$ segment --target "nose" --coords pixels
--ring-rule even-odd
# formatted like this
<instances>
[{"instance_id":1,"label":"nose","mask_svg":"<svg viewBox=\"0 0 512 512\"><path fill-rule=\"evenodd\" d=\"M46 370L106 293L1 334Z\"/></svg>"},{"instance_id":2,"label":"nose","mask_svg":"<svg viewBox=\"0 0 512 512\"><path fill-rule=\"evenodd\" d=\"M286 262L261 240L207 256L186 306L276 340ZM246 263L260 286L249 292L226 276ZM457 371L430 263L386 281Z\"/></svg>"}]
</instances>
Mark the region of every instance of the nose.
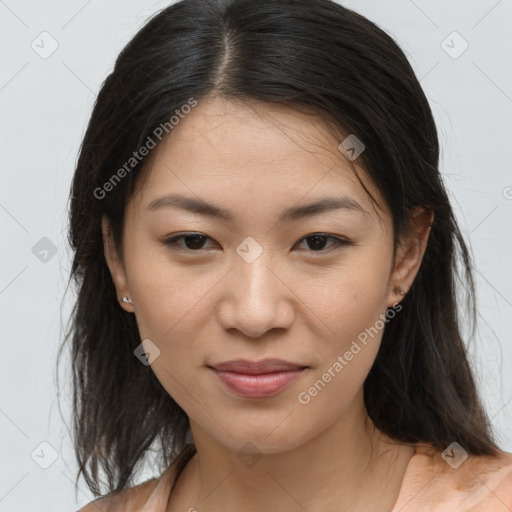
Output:
<instances>
[{"instance_id":1,"label":"nose","mask_svg":"<svg viewBox=\"0 0 512 512\"><path fill-rule=\"evenodd\" d=\"M249 264L242 259L235 262L233 267L224 280L221 304L218 310L219 320L224 329L236 329L248 337L255 338L264 336L267 331L278 328L285 329L290 327L294 319L294 293L290 290L290 286L276 268L266 259L261 256L255 261Z\"/></svg>"}]
</instances>

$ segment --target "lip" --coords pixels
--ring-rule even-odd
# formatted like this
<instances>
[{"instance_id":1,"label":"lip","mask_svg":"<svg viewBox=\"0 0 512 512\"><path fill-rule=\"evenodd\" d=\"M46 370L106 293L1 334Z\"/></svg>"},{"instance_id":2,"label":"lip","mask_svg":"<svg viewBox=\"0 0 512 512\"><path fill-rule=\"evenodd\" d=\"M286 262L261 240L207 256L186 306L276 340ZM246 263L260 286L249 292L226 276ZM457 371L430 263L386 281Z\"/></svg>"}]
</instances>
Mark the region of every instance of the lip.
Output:
<instances>
[{"instance_id":1,"label":"lip","mask_svg":"<svg viewBox=\"0 0 512 512\"><path fill-rule=\"evenodd\" d=\"M252 361L244 359L239 359L220 363L209 366L218 371L224 371L248 374L249 375L256 375L277 372L299 370L307 367L303 365L286 361L279 359L272 359L268 358L260 361Z\"/></svg>"},{"instance_id":2,"label":"lip","mask_svg":"<svg viewBox=\"0 0 512 512\"><path fill-rule=\"evenodd\" d=\"M262 361L256 362L245 360L229 361L209 366L219 378L228 388L239 396L246 398L263 398L273 396L282 391L290 385L309 367L277 359L267 359Z\"/></svg>"}]
</instances>

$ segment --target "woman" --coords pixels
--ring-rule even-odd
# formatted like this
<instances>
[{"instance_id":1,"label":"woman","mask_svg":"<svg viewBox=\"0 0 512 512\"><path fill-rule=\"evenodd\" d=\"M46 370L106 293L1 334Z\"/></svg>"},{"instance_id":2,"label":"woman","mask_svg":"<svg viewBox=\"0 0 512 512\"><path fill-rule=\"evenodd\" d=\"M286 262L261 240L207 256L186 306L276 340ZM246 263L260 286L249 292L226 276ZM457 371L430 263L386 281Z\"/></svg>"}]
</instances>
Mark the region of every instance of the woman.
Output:
<instances>
[{"instance_id":1,"label":"woman","mask_svg":"<svg viewBox=\"0 0 512 512\"><path fill-rule=\"evenodd\" d=\"M107 476L107 494L81 509L154 512L239 510L324 511L512 510L512 456L497 447L475 385L460 332L459 313L464 306L475 312L470 256L453 214L438 168L439 144L430 106L404 54L387 34L363 17L329 0L184 0L165 9L149 21L118 56L116 66L101 88L80 152L72 187L69 239L75 254L71 273L79 289L70 332L74 372L74 442L81 472L94 495L101 495L99 469ZM150 450L156 450L160 477L133 486L136 469ZM469 293L467 306L457 303L457 260Z\"/></svg>"}]
</instances>

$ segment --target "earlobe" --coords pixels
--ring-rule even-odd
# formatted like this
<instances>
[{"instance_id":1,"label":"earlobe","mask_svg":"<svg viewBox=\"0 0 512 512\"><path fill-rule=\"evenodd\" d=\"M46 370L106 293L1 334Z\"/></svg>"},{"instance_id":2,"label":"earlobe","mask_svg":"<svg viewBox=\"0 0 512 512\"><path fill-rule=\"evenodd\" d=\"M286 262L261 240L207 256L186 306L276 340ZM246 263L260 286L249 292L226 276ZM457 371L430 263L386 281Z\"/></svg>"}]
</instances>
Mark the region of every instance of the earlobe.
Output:
<instances>
[{"instance_id":1,"label":"earlobe","mask_svg":"<svg viewBox=\"0 0 512 512\"><path fill-rule=\"evenodd\" d=\"M411 287L420 268L427 245L431 227L434 221L434 214L432 210L417 206L412 211L409 217L409 227L408 232L401 236L397 247L395 265L390 280L391 288L388 300L389 304L394 304L400 301Z\"/></svg>"},{"instance_id":2,"label":"earlobe","mask_svg":"<svg viewBox=\"0 0 512 512\"><path fill-rule=\"evenodd\" d=\"M129 290L127 285L127 281L124 269L119 259L111 233L110 225L107 218L103 215L102 220L102 232L104 248L104 256L112 278L118 296L121 307L129 312L133 312L133 308L131 302L123 301L122 297L130 296Z\"/></svg>"}]
</instances>

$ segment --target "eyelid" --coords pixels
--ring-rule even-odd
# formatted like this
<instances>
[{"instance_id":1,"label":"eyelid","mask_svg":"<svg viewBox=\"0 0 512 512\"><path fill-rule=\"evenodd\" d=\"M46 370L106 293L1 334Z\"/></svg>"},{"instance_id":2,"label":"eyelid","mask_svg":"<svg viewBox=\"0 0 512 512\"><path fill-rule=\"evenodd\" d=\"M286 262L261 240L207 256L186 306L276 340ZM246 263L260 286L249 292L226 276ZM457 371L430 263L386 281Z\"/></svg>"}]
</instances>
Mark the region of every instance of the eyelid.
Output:
<instances>
[{"instance_id":1,"label":"eyelid","mask_svg":"<svg viewBox=\"0 0 512 512\"><path fill-rule=\"evenodd\" d=\"M204 237L209 240L214 240L209 236L199 232L185 232L183 233L179 233L165 238L162 242L164 245L168 246L173 250L181 252L185 252L191 254L196 253L200 254L204 249L193 250L180 247L177 243L178 240L195 235L199 236Z\"/></svg>"},{"instance_id":2,"label":"eyelid","mask_svg":"<svg viewBox=\"0 0 512 512\"><path fill-rule=\"evenodd\" d=\"M294 246L303 242L307 239L316 236L324 237L330 239L334 242L334 246L329 249L315 251L306 249L306 252L310 253L327 254L332 252L345 246L352 246L356 244L345 237L344 237L323 232L312 232L299 239ZM209 240L215 240L204 233L196 232L185 232L183 233L179 233L165 238L162 242L173 250L190 254L196 253L201 254L204 249L200 249L196 250L180 247L177 243L178 240L191 236L197 235L198 236L204 237Z\"/></svg>"}]
</instances>

